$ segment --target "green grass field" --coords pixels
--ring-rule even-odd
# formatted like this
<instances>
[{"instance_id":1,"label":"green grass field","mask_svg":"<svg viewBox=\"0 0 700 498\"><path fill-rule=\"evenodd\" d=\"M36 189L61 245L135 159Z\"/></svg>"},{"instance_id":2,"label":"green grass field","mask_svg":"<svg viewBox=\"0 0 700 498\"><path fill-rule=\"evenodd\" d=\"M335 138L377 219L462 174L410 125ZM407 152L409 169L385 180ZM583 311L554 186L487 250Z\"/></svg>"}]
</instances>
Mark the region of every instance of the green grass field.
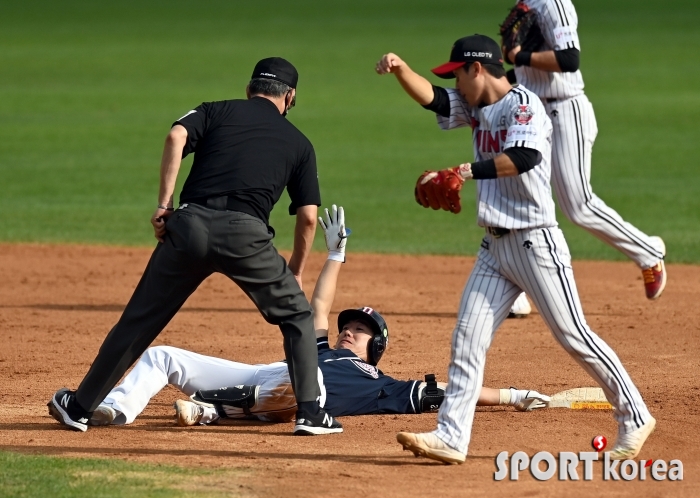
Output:
<instances>
[{"instance_id":1,"label":"green grass field","mask_svg":"<svg viewBox=\"0 0 700 498\"><path fill-rule=\"evenodd\" d=\"M317 150L324 202L345 205L353 232L352 250L392 252L474 254L483 233L476 227L473 185L464 188L462 215L424 210L413 201L413 182L424 169L446 167L472 158L469 131L439 132L432 116L405 97L392 76L378 77L373 70L374 62L386 51L396 51L423 74L447 58L452 41L465 34L480 32L493 35L510 2L445 1L434 3L411 0L332 2L298 1L270 13L253 3L209 1L198 7L184 1L56 2L30 0L4 4L0 18L0 186L0 240L152 245L153 241L148 219L156 202L159 160L164 137L172 121L202 101L244 97L244 88L257 59L279 54L293 61L301 71L297 105L289 118L310 137ZM646 9L637 1L586 1L579 4L582 67L589 96L595 106L600 131L594 152L593 186L600 196L640 229L666 238L670 261L700 262L700 183L697 179L700 142L694 135L696 115L700 114L699 66L691 61L700 41L694 20L700 16L700 7L694 0L665 2L663 11L650 1ZM575 258L625 259L621 255L561 218ZM280 247L290 247L292 219L286 215L286 193L272 217Z\"/></svg>"},{"instance_id":2,"label":"green grass field","mask_svg":"<svg viewBox=\"0 0 700 498\"><path fill-rule=\"evenodd\" d=\"M0 496L19 498L49 497L92 498L96 497L107 498L153 497L174 498L198 496L217 497L233 497L241 495L238 481L246 482L240 478L242 472L236 469L215 470L190 468L185 471L181 468L167 465L132 463L115 459L91 458L70 459L37 455L25 455L8 452L0 452Z\"/></svg>"}]
</instances>

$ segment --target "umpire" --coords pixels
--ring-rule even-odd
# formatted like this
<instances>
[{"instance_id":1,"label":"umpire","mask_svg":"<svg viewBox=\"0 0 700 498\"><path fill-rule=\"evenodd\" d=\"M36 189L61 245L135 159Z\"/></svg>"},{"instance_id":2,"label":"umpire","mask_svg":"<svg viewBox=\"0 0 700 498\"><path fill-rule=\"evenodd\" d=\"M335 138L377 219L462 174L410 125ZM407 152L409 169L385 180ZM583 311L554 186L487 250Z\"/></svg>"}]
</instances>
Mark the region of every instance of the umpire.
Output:
<instances>
[{"instance_id":1,"label":"umpire","mask_svg":"<svg viewBox=\"0 0 700 498\"><path fill-rule=\"evenodd\" d=\"M127 370L159 334L202 281L216 271L228 276L249 296L267 321L280 327L290 376L298 403L296 434L324 434L342 431L342 426L320 408L317 399L320 394L317 376L317 355L311 308L301 289L301 275L315 235L317 208L321 204L314 150L309 140L284 117L294 105L298 75L293 65L284 59L275 57L258 61L246 91L248 99L204 103L175 122L166 139L161 163L159 204L151 220L158 243L136 289L118 322L107 336L89 371L76 391L60 389L48 404L50 413L61 423L75 430L85 431L90 415ZM289 213L296 216L294 249L288 265L271 243L275 232L268 224L270 212L286 187L291 199ZM191 152L195 153L193 164L180 196L181 205L174 211L173 194L181 160Z\"/></svg>"}]
</instances>

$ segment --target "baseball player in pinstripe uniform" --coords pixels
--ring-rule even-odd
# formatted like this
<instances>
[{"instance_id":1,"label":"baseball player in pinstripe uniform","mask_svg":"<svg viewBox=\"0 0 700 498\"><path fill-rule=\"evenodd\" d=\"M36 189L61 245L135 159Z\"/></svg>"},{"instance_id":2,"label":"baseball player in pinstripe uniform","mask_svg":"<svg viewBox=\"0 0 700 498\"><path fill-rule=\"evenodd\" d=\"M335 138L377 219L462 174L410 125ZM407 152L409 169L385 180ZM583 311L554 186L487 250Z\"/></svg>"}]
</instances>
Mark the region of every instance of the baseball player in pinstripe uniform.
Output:
<instances>
[{"instance_id":1,"label":"baseball player in pinstripe uniform","mask_svg":"<svg viewBox=\"0 0 700 498\"><path fill-rule=\"evenodd\" d=\"M584 83L579 67L580 44L577 30L578 18L571 0L519 0L530 10L535 12L536 23L544 40L538 51L528 52L515 45L507 54L510 61L514 61L516 80L539 97L553 124L552 183L560 208L569 220L628 256L642 269L647 299L656 300L663 292L666 282L666 273L664 265L665 245L660 237L647 235L626 221L615 211L594 194L590 183L592 147L598 131L592 106L584 92Z\"/></svg>"},{"instance_id":2,"label":"baseball player in pinstripe uniform","mask_svg":"<svg viewBox=\"0 0 700 498\"><path fill-rule=\"evenodd\" d=\"M517 296L523 291L533 299L542 317L559 343L601 386L614 407L614 415L619 425L618 437L610 456L618 459L635 457L656 425L639 392L613 350L589 328L581 308L566 240L557 225L550 187L550 167L552 124L540 99L522 86L511 87L506 77L499 45L487 36L475 35L456 40L449 62L432 70L442 78L456 78L456 88L447 89L432 85L394 54L387 54L376 64L378 74L393 73L406 92L421 105L436 113L439 126L445 130L471 126L476 161L438 172L428 171L420 177L416 188L418 201L437 210L442 204L433 205L422 202L421 189L432 184L437 190L450 183L451 175L458 174L463 180L476 179L478 222L486 231L476 262L463 292L453 337L445 400L439 410L437 430L427 433L398 433L397 440L414 454L449 463L464 463L468 447L476 403L483 380L485 357L495 332L506 317ZM452 212L459 212L459 200L446 202Z\"/></svg>"}]
</instances>

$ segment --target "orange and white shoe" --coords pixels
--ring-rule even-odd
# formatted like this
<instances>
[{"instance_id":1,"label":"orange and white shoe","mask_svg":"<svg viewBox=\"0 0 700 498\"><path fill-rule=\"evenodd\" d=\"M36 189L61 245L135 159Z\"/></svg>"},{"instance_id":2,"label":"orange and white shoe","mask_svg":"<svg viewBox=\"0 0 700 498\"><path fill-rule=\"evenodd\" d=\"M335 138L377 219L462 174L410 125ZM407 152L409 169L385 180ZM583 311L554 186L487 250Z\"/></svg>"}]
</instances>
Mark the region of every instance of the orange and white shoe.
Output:
<instances>
[{"instance_id":1,"label":"orange and white shoe","mask_svg":"<svg viewBox=\"0 0 700 498\"><path fill-rule=\"evenodd\" d=\"M448 464L463 464L466 458L466 455L454 449L447 445L433 433L413 433L401 432L397 434L397 441L402 445L404 450L409 450L413 452L416 457L422 456Z\"/></svg>"},{"instance_id":2,"label":"orange and white shoe","mask_svg":"<svg viewBox=\"0 0 700 498\"><path fill-rule=\"evenodd\" d=\"M652 417L646 424L632 433L619 435L613 448L610 452L610 459L619 460L633 459L638 455L647 439L655 429L656 424L656 420Z\"/></svg>"},{"instance_id":3,"label":"orange and white shoe","mask_svg":"<svg viewBox=\"0 0 700 498\"><path fill-rule=\"evenodd\" d=\"M664 260L662 258L655 266L642 270L646 296L650 300L655 300L659 298L665 287L667 279L667 274L665 268ZM665 255L666 251L664 241L659 237L655 236L651 237L661 246L662 253Z\"/></svg>"}]
</instances>

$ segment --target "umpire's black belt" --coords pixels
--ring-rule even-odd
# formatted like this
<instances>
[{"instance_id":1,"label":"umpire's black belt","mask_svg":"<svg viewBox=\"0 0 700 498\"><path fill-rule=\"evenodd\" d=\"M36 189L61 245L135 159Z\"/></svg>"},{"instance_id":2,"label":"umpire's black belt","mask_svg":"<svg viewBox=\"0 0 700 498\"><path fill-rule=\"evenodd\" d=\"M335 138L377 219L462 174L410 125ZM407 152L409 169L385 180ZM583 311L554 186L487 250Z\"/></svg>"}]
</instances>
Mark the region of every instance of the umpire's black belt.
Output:
<instances>
[{"instance_id":1,"label":"umpire's black belt","mask_svg":"<svg viewBox=\"0 0 700 498\"><path fill-rule=\"evenodd\" d=\"M187 200L187 203L195 204L219 211L241 211L240 206L240 200L230 196L215 196L211 197L203 197Z\"/></svg>"},{"instance_id":2,"label":"umpire's black belt","mask_svg":"<svg viewBox=\"0 0 700 498\"><path fill-rule=\"evenodd\" d=\"M509 229L497 227L486 227L486 232L496 238L499 238L510 233L512 231Z\"/></svg>"}]
</instances>

